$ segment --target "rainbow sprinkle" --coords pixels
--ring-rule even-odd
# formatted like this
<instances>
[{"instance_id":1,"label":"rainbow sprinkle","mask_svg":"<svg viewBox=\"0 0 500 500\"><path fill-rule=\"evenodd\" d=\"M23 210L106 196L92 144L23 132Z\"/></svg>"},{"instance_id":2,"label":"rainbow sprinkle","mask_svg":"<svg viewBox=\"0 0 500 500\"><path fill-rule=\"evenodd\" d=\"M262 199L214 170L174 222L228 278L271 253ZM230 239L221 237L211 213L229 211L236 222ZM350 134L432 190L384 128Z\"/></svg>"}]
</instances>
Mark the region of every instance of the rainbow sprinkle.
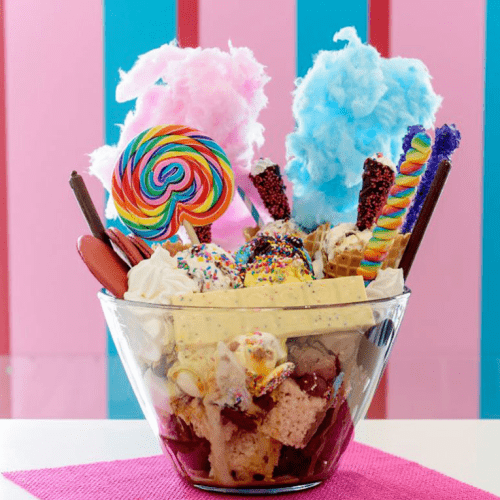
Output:
<instances>
[{"instance_id":1,"label":"rainbow sprinkle","mask_svg":"<svg viewBox=\"0 0 500 500\"><path fill-rule=\"evenodd\" d=\"M186 271L190 277L199 281L202 287L202 291L208 291L214 288L222 288L221 281L229 279L230 288L239 288L243 286L240 267L235 262L232 256L217 245L211 244L202 244L196 245L181 253L177 257L177 267Z\"/></svg>"}]
</instances>

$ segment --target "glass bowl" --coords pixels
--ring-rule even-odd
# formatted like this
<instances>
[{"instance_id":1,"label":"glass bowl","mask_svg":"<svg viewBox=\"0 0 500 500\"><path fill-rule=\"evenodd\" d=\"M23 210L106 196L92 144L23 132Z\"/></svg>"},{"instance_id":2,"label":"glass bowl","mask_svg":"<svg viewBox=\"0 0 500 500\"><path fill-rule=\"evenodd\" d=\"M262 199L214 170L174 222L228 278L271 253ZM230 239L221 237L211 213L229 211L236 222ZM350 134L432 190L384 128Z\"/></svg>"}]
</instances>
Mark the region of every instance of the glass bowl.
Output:
<instances>
[{"instance_id":1,"label":"glass bowl","mask_svg":"<svg viewBox=\"0 0 500 500\"><path fill-rule=\"evenodd\" d=\"M353 435L354 427L365 415L384 370L398 332L411 291L407 289L397 297L347 304L277 308L253 308L168 306L120 300L103 291L98 294L110 331L138 401L165 454L171 458L179 474L197 488L227 493L274 494L313 487L333 474Z\"/></svg>"}]
</instances>

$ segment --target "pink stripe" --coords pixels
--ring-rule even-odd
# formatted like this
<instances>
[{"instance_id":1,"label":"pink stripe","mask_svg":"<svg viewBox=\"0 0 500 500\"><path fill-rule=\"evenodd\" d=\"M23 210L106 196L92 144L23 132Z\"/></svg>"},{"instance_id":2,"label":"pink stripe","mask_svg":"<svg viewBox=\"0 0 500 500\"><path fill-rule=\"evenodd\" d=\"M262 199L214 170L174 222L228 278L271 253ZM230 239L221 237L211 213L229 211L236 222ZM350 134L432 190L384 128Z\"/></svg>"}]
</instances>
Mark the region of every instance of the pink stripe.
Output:
<instances>
[{"instance_id":1,"label":"pink stripe","mask_svg":"<svg viewBox=\"0 0 500 500\"><path fill-rule=\"evenodd\" d=\"M10 348L9 303L8 249L7 200L8 193L7 188L6 145L6 127L5 104L5 62L4 17L2 14L0 17L0 243L0 268L2 271L0 274L0 302L2 305L0 312L0 356L9 354ZM0 12L4 11L4 0L0 0Z\"/></svg>"},{"instance_id":2,"label":"pink stripe","mask_svg":"<svg viewBox=\"0 0 500 500\"><path fill-rule=\"evenodd\" d=\"M433 88L445 98L435 124L456 123L462 134L463 140L460 148L452 159L453 167L442 196L415 261L408 283L414 291L391 363L388 418L478 418L480 310L482 178L483 126L483 85L485 1L458 0L451 6L448 0L421 0L416 18L415 4L400 0L392 2L391 50L393 56L417 57L423 60L433 77Z\"/></svg>"},{"instance_id":3,"label":"pink stripe","mask_svg":"<svg viewBox=\"0 0 500 500\"><path fill-rule=\"evenodd\" d=\"M247 2L236 2L232 0L217 0L210 2L200 2L200 47L219 47L227 51L229 38L234 47L248 46L254 53L257 60L266 66L267 73L273 79L264 87L269 100L269 106L262 111L259 120L265 125L265 143L255 156L269 157L284 167L285 163L285 136L295 128L292 113L292 93L296 76L296 0L284 2L271 2L267 0L255 0ZM247 193L257 197L256 192L249 180L243 187Z\"/></svg>"},{"instance_id":4,"label":"pink stripe","mask_svg":"<svg viewBox=\"0 0 500 500\"><path fill-rule=\"evenodd\" d=\"M369 10L368 39L369 43L377 49L383 57L390 57L390 35L389 31L391 6L391 0L369 0ZM380 382L367 414L367 418L387 418L388 368L387 368ZM371 263L364 261L365 266L369 268ZM381 242L373 247L380 247ZM384 230L384 233L389 232Z\"/></svg>"},{"instance_id":5,"label":"pink stripe","mask_svg":"<svg viewBox=\"0 0 500 500\"><path fill-rule=\"evenodd\" d=\"M106 354L97 355L71 355L65 354L38 356L11 356L12 400L12 418L105 418L107 409L106 391L100 389L106 378Z\"/></svg>"},{"instance_id":6,"label":"pink stripe","mask_svg":"<svg viewBox=\"0 0 500 500\"><path fill-rule=\"evenodd\" d=\"M0 302L2 306L0 313L0 418L11 418L11 392L9 371L10 367L9 363L10 341L9 300L9 267L8 248L7 201L8 197L7 186L6 141L5 91L5 49L4 30L5 22L3 14L0 20L0 144L0 242L0 269L2 269L0 280ZM4 0L0 0L0 12L4 12Z\"/></svg>"},{"instance_id":7,"label":"pink stripe","mask_svg":"<svg viewBox=\"0 0 500 500\"><path fill-rule=\"evenodd\" d=\"M10 362L10 356L0 354L0 419L5 418L11 418L11 378L10 373L11 369Z\"/></svg>"},{"instance_id":8,"label":"pink stripe","mask_svg":"<svg viewBox=\"0 0 500 500\"><path fill-rule=\"evenodd\" d=\"M102 0L90 0L83 2L55 2L51 0L6 0L7 140L8 159L10 289L11 307L11 351L13 358L21 356L42 356L103 355L105 351L104 319L96 296L99 286L81 261L76 250L76 237L89 231L68 184L70 172L74 169L84 173L88 167L88 153L103 143ZM34 372L39 379L27 378L20 386L13 377L13 408L17 408L15 417L27 416L17 401L25 399L27 394L49 395L54 378L43 370ZM86 372L86 383L93 388L95 401L102 401L106 390L104 373ZM84 175L93 199L102 212L104 192L99 182ZM61 406L53 416L65 417L73 413ZM31 406L29 417L41 417L43 412ZM88 400L90 414L98 416ZM57 375L63 379L67 374L61 370Z\"/></svg>"}]
</instances>

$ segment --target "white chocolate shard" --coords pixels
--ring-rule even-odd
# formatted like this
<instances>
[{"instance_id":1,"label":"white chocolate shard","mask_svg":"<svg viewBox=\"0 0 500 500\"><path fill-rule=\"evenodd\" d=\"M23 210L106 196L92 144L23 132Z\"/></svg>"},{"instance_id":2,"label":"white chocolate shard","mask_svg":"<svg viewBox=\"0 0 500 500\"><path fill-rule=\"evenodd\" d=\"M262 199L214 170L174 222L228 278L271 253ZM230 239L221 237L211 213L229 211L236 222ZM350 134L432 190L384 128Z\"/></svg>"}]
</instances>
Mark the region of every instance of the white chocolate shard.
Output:
<instances>
[{"instance_id":1,"label":"white chocolate shard","mask_svg":"<svg viewBox=\"0 0 500 500\"><path fill-rule=\"evenodd\" d=\"M191 293L172 297L172 305L194 307L193 312L188 309L173 310L173 323L176 342L180 345L200 345L226 341L236 336L257 330L269 332L280 338L285 338L345 331L361 331L375 325L371 306L360 305L345 307L306 308L302 306L319 306L343 304L366 301L367 297L362 276L350 276L340 278L298 283L290 283L278 285L224 290L202 293ZM296 310L283 310L282 307L301 307ZM199 308L222 308L218 311L198 309ZM279 308L272 310L265 308Z\"/></svg>"}]
</instances>

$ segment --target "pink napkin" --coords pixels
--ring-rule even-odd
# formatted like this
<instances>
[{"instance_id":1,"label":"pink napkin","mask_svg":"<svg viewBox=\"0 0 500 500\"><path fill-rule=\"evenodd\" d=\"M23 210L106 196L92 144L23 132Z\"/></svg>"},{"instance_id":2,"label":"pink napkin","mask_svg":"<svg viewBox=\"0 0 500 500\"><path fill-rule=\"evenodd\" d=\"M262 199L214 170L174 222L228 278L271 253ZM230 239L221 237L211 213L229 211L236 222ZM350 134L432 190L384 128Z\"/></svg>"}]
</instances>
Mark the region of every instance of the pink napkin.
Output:
<instances>
[{"instance_id":1,"label":"pink napkin","mask_svg":"<svg viewBox=\"0 0 500 500\"><path fill-rule=\"evenodd\" d=\"M162 499L213 500L217 498L235 499L234 495L212 494L195 489L179 478L168 459L161 455L145 458L97 463L59 468L2 473L9 479L42 500L157 500ZM283 500L396 500L452 500L483 500L500 498L455 480L414 463L353 441L349 447L336 474L321 485L308 491L282 496ZM269 496L247 496L244 498L269 499Z\"/></svg>"}]
</instances>

